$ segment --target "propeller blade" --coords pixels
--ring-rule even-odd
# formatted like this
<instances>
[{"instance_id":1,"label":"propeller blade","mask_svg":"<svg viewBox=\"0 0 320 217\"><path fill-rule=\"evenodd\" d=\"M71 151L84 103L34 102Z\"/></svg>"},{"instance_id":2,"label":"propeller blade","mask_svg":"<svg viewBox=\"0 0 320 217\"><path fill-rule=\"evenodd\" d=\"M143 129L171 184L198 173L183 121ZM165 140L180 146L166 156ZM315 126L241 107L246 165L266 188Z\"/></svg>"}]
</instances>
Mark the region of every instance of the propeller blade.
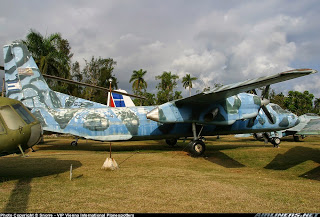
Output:
<instances>
[{"instance_id":1,"label":"propeller blade","mask_svg":"<svg viewBox=\"0 0 320 217\"><path fill-rule=\"evenodd\" d=\"M268 118L271 123L274 124L275 124L275 123L270 113L266 107L267 106L263 105L261 107Z\"/></svg>"},{"instance_id":2,"label":"propeller blade","mask_svg":"<svg viewBox=\"0 0 320 217\"><path fill-rule=\"evenodd\" d=\"M264 89L262 93L262 98L268 98L269 97L268 94L269 96L269 91L270 85L267 85Z\"/></svg>"},{"instance_id":3,"label":"propeller blade","mask_svg":"<svg viewBox=\"0 0 320 217\"><path fill-rule=\"evenodd\" d=\"M107 92L111 91L108 89L110 88L101 87L85 83L81 82L77 82L72 80L67 79L54 76L45 74L42 74L43 77L56 80L62 81L67 83L78 84L76 85L81 85L97 89L106 91ZM141 99L146 99L145 97L121 92L119 91L112 90L111 92L116 93L122 95L124 95Z\"/></svg>"}]
</instances>

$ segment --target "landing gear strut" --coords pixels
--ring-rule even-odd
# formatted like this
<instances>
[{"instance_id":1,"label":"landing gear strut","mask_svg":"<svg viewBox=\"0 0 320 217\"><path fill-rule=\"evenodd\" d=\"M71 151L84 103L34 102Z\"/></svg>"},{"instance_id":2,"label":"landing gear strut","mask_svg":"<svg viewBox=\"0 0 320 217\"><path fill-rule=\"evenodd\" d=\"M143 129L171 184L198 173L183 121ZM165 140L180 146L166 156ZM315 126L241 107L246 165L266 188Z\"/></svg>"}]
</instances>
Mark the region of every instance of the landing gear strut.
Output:
<instances>
[{"instance_id":1,"label":"landing gear strut","mask_svg":"<svg viewBox=\"0 0 320 217\"><path fill-rule=\"evenodd\" d=\"M78 145L78 141L79 137L77 137L74 139L76 140L71 142L71 146L77 146Z\"/></svg>"},{"instance_id":2,"label":"landing gear strut","mask_svg":"<svg viewBox=\"0 0 320 217\"><path fill-rule=\"evenodd\" d=\"M302 139L303 139L307 136L303 135L293 135L293 138L295 142L300 142L301 140Z\"/></svg>"},{"instance_id":3,"label":"landing gear strut","mask_svg":"<svg viewBox=\"0 0 320 217\"><path fill-rule=\"evenodd\" d=\"M202 133L203 125L202 127L198 135L197 136L196 129L196 124L194 123L192 123L192 127L193 135L194 139L188 144L190 154L194 157L197 157L202 155L205 151L206 147L204 141L203 143L204 138L202 137L200 137L201 131Z\"/></svg>"}]
</instances>

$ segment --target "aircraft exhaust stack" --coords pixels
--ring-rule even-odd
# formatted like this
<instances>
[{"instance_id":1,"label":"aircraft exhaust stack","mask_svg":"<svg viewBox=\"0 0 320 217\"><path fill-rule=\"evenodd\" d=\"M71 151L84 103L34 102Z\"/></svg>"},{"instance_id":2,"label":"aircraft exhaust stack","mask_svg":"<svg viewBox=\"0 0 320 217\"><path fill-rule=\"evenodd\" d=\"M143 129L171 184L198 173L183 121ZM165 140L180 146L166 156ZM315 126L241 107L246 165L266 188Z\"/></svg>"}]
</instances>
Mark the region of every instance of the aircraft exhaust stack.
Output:
<instances>
[{"instance_id":1,"label":"aircraft exhaust stack","mask_svg":"<svg viewBox=\"0 0 320 217\"><path fill-rule=\"evenodd\" d=\"M158 122L159 120L159 109L157 106L156 108L150 111L147 115L147 119L148 119Z\"/></svg>"}]
</instances>

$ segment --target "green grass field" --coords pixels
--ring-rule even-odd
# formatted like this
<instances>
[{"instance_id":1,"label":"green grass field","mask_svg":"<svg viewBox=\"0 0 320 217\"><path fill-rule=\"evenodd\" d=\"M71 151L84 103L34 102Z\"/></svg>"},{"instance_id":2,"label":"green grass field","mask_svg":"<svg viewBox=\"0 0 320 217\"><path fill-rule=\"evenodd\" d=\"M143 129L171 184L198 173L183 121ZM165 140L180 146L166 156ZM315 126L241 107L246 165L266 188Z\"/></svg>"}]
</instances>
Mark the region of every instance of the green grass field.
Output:
<instances>
[{"instance_id":1,"label":"green grass field","mask_svg":"<svg viewBox=\"0 0 320 217\"><path fill-rule=\"evenodd\" d=\"M166 145L164 141L145 141L112 143L112 156L120 166L120 170L110 171L102 170L101 166L109 155L109 143L80 140L78 147L70 146L71 139L63 138L45 138L45 143L34 147L37 152L29 152L27 158L23 158L18 155L5 156L0 158L0 189L1 193L0 202L0 212L111 212L120 213L132 212L136 213L155 212L177 212L190 213L196 212L207 213L232 212L305 213L320 212L320 137L308 137L301 142L293 142L293 138L284 139L279 148L274 148L268 144L248 138L236 138L232 136L223 136L218 140L214 137L207 139L207 150L204 157L192 158L184 151L186 143L179 141L178 146L173 148ZM71 163L73 168L73 179L69 181Z\"/></svg>"}]
</instances>

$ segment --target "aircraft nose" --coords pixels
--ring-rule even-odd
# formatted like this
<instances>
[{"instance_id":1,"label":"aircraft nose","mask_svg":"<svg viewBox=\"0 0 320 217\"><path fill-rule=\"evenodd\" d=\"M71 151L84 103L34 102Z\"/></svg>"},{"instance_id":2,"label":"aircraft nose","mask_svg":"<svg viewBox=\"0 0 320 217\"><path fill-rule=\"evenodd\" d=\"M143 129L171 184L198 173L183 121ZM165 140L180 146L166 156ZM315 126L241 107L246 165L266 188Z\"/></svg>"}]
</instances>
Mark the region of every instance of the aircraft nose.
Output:
<instances>
[{"instance_id":1,"label":"aircraft nose","mask_svg":"<svg viewBox=\"0 0 320 217\"><path fill-rule=\"evenodd\" d=\"M300 122L300 120L298 116L293 113L291 113L292 121L290 123L292 127L293 127L299 124Z\"/></svg>"}]
</instances>

